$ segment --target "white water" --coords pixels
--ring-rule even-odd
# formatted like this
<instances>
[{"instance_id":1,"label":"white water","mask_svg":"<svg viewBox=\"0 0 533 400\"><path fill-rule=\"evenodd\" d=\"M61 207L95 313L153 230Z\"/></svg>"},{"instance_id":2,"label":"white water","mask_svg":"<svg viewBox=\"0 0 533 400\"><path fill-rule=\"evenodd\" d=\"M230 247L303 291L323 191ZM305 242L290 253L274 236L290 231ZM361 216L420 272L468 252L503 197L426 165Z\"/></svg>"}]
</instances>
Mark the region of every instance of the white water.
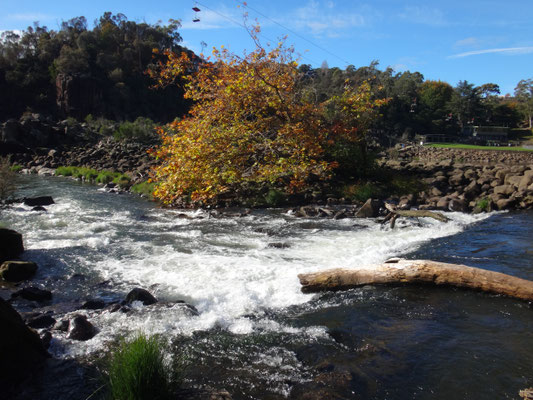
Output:
<instances>
[{"instance_id":1,"label":"white water","mask_svg":"<svg viewBox=\"0 0 533 400\"><path fill-rule=\"evenodd\" d=\"M101 332L88 342L74 342L61 335L55 336L50 350L58 356L82 355L96 351L118 335L126 335L138 332L188 335L196 331L219 327L238 334L246 334L256 331L281 331L319 337L325 333L323 327L297 328L282 325L269 319L265 310L282 309L309 301L313 295L302 295L297 277L299 273L377 263L417 248L426 241L455 234L487 216L475 216L458 213L446 213L451 220L447 224L428 219L419 219L419 224L407 222L393 230L379 225L376 221L351 219L337 220L299 219L283 213L259 212L245 217L211 218L205 212L184 212L194 219L178 218L178 211L160 210L131 197L95 192L94 188L77 186L72 183L62 183L66 186L55 198L57 204L49 206L46 214L33 213L22 207L5 212L1 220L24 234L28 258L43 256L39 275L42 279L59 268L50 261L50 253L64 264L62 273L70 275L80 272L96 280L110 280L113 290L124 294L134 287L144 287L162 301L184 300L198 309L200 316L189 316L179 304L170 308L151 307L128 313L86 312ZM272 248L269 243L287 243L288 248Z\"/></svg>"}]
</instances>

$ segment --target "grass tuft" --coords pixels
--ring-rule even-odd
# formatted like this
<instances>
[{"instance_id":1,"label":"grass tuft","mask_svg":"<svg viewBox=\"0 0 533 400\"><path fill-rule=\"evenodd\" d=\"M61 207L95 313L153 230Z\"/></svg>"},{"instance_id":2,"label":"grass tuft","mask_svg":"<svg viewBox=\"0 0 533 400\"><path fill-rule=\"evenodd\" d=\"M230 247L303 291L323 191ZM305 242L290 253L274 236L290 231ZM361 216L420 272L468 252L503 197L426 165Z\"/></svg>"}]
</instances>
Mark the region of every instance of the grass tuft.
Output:
<instances>
[{"instance_id":1,"label":"grass tuft","mask_svg":"<svg viewBox=\"0 0 533 400\"><path fill-rule=\"evenodd\" d=\"M108 363L107 376L110 398L114 400L162 400L175 398L175 392L181 382L183 367L165 361L163 343L156 337L148 337L143 334L140 334L131 341L121 340L118 347L112 354Z\"/></svg>"},{"instance_id":2,"label":"grass tuft","mask_svg":"<svg viewBox=\"0 0 533 400\"><path fill-rule=\"evenodd\" d=\"M131 187L131 192L136 193L142 196L149 197L147 198L153 199L153 192L155 188L155 183L146 181L136 184Z\"/></svg>"}]
</instances>

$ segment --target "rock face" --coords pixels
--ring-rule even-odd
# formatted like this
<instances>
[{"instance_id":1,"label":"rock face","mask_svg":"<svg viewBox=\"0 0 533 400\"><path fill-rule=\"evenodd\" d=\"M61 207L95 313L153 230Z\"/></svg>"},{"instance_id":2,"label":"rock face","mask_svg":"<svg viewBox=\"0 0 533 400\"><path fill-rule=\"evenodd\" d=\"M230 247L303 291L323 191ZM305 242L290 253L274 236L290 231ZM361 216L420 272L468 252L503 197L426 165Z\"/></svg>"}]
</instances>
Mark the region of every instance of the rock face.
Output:
<instances>
[{"instance_id":1,"label":"rock face","mask_svg":"<svg viewBox=\"0 0 533 400\"><path fill-rule=\"evenodd\" d=\"M102 98L102 93L98 86L97 81L93 78L76 75L58 74L56 80L56 102L61 111L66 115L76 116L81 118L88 114L98 111Z\"/></svg>"},{"instance_id":2,"label":"rock face","mask_svg":"<svg viewBox=\"0 0 533 400\"><path fill-rule=\"evenodd\" d=\"M5 261L0 267L0 277L6 281L13 282L19 282L30 278L34 275L38 268L36 263L28 261Z\"/></svg>"},{"instance_id":3,"label":"rock face","mask_svg":"<svg viewBox=\"0 0 533 400\"><path fill-rule=\"evenodd\" d=\"M152 304L157 303L157 299L151 294L146 290L141 288L133 288L128 294L124 302L127 304L131 303L135 301L141 301L144 305L148 305Z\"/></svg>"},{"instance_id":4,"label":"rock face","mask_svg":"<svg viewBox=\"0 0 533 400\"><path fill-rule=\"evenodd\" d=\"M0 262L10 259L18 257L24 250L22 236L21 234L15 231L8 229L0 228Z\"/></svg>"},{"instance_id":5,"label":"rock face","mask_svg":"<svg viewBox=\"0 0 533 400\"><path fill-rule=\"evenodd\" d=\"M97 332L95 327L90 323L84 315L76 315L70 320L69 325L67 337L74 340L85 341L90 339L95 336Z\"/></svg>"},{"instance_id":6,"label":"rock face","mask_svg":"<svg viewBox=\"0 0 533 400\"><path fill-rule=\"evenodd\" d=\"M26 326L21 317L7 302L0 298L0 374L0 384L8 384L12 385L14 381L18 382L28 377L32 370L43 362L48 356L48 354L43 346L38 334Z\"/></svg>"}]
</instances>

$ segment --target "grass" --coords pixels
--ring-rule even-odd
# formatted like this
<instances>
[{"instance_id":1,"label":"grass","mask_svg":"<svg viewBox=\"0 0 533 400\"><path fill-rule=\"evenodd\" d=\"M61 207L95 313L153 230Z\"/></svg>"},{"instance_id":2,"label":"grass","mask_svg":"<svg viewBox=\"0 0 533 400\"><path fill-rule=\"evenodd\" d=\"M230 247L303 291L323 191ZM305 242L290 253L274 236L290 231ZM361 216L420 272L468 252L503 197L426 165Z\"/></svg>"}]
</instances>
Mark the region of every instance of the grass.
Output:
<instances>
[{"instance_id":1,"label":"grass","mask_svg":"<svg viewBox=\"0 0 533 400\"><path fill-rule=\"evenodd\" d=\"M24 167L18 164L13 164L10 168L11 171L14 172L20 172L23 168Z\"/></svg>"},{"instance_id":2,"label":"grass","mask_svg":"<svg viewBox=\"0 0 533 400\"><path fill-rule=\"evenodd\" d=\"M114 400L162 400L175 398L175 391L180 385L184 367L178 363L171 364L165 360L163 343L156 337L148 337L144 334L140 334L129 342L122 339L114 352L110 356L107 367L107 380L110 398Z\"/></svg>"},{"instance_id":3,"label":"grass","mask_svg":"<svg viewBox=\"0 0 533 400\"><path fill-rule=\"evenodd\" d=\"M88 182L102 184L107 184L112 182L122 188L127 188L131 186L131 179L128 175L110 171L99 171L90 168L69 166L60 166L55 170L55 175L60 176L71 176L78 179L83 179Z\"/></svg>"},{"instance_id":4,"label":"grass","mask_svg":"<svg viewBox=\"0 0 533 400\"><path fill-rule=\"evenodd\" d=\"M136 184L131 187L131 192L153 199L153 192L155 188L155 183L154 183L146 181Z\"/></svg>"},{"instance_id":5,"label":"grass","mask_svg":"<svg viewBox=\"0 0 533 400\"><path fill-rule=\"evenodd\" d=\"M499 147L495 146L485 146L465 144L453 143L434 143L432 144L426 144L425 147L446 148L468 149L483 150L488 150L511 151L533 151L532 149L528 149L521 147L513 147L503 146Z\"/></svg>"}]
</instances>

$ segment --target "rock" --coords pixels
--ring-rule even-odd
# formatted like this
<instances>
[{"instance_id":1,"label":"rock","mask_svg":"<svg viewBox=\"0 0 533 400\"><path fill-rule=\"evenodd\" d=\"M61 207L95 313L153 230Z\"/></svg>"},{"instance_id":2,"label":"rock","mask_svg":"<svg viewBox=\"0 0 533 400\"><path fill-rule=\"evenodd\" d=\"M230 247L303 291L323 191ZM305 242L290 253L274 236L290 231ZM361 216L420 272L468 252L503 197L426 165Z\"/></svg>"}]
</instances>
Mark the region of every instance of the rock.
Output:
<instances>
[{"instance_id":1,"label":"rock","mask_svg":"<svg viewBox=\"0 0 533 400\"><path fill-rule=\"evenodd\" d=\"M41 206L35 206L37 207L33 207L31 211L38 212L47 212L46 208L45 208Z\"/></svg>"},{"instance_id":2,"label":"rock","mask_svg":"<svg viewBox=\"0 0 533 400\"><path fill-rule=\"evenodd\" d=\"M55 323L52 329L64 332L67 332L69 327L69 321L67 320L60 320Z\"/></svg>"},{"instance_id":3,"label":"rock","mask_svg":"<svg viewBox=\"0 0 533 400\"><path fill-rule=\"evenodd\" d=\"M55 174L55 170L51 168L43 168L45 167L38 169L38 175L45 176L54 176Z\"/></svg>"},{"instance_id":4,"label":"rock","mask_svg":"<svg viewBox=\"0 0 533 400\"><path fill-rule=\"evenodd\" d=\"M510 185L501 185L494 187L494 194L498 194L505 195L509 196L514 193L515 189L514 186Z\"/></svg>"},{"instance_id":5,"label":"rock","mask_svg":"<svg viewBox=\"0 0 533 400\"><path fill-rule=\"evenodd\" d=\"M436 208L442 210L448 210L449 206L449 198L447 197L442 197L437 201Z\"/></svg>"},{"instance_id":6,"label":"rock","mask_svg":"<svg viewBox=\"0 0 533 400\"><path fill-rule=\"evenodd\" d=\"M39 196L41 197L29 198L25 198L23 202L24 202L25 205L33 207L36 206L45 206L50 205L55 203L52 197L50 196Z\"/></svg>"},{"instance_id":7,"label":"rock","mask_svg":"<svg viewBox=\"0 0 533 400\"><path fill-rule=\"evenodd\" d=\"M355 217L358 218L375 218L379 216L379 210L383 203L379 200L373 199L368 199L360 209L356 212Z\"/></svg>"},{"instance_id":8,"label":"rock","mask_svg":"<svg viewBox=\"0 0 533 400\"><path fill-rule=\"evenodd\" d=\"M2 391L5 392L5 385L12 385L29 377L33 369L41 365L44 360L49 356L42 344L39 335L25 325L20 315L13 309L9 303L0 298L0 375L0 385L2 385Z\"/></svg>"},{"instance_id":9,"label":"rock","mask_svg":"<svg viewBox=\"0 0 533 400\"><path fill-rule=\"evenodd\" d=\"M141 301L144 305L148 305L152 304L157 303L157 299L151 294L146 290L141 288L133 288L128 294L124 302L126 305L135 301Z\"/></svg>"},{"instance_id":10,"label":"rock","mask_svg":"<svg viewBox=\"0 0 533 400\"><path fill-rule=\"evenodd\" d=\"M507 210L512 208L516 202L516 200L514 199L501 199L496 202L496 205L499 210Z\"/></svg>"},{"instance_id":11,"label":"rock","mask_svg":"<svg viewBox=\"0 0 533 400\"><path fill-rule=\"evenodd\" d=\"M41 342L44 348L47 349L49 348L51 343L52 337L52 335L50 331L46 330L40 335Z\"/></svg>"},{"instance_id":12,"label":"rock","mask_svg":"<svg viewBox=\"0 0 533 400\"><path fill-rule=\"evenodd\" d=\"M37 266L34 262L28 261L5 261L0 267L0 276L3 280L11 282L17 282L31 278L37 270Z\"/></svg>"},{"instance_id":13,"label":"rock","mask_svg":"<svg viewBox=\"0 0 533 400\"><path fill-rule=\"evenodd\" d=\"M52 326L56 323L56 321L51 315L47 314L42 314L28 319L27 320L26 322L29 327L36 329L48 328Z\"/></svg>"},{"instance_id":14,"label":"rock","mask_svg":"<svg viewBox=\"0 0 533 400\"><path fill-rule=\"evenodd\" d=\"M76 315L69 321L69 325L67 337L71 339L81 341L85 341L90 339L95 336L97 332L95 327L88 321L86 316L82 315Z\"/></svg>"},{"instance_id":15,"label":"rock","mask_svg":"<svg viewBox=\"0 0 533 400\"><path fill-rule=\"evenodd\" d=\"M37 288L37 287L30 286L22 289L14 293L13 293L12 297L20 297L32 301L44 301L51 300L52 294L50 291Z\"/></svg>"},{"instance_id":16,"label":"rock","mask_svg":"<svg viewBox=\"0 0 533 400\"><path fill-rule=\"evenodd\" d=\"M104 301L100 300L89 299L86 302L81 305L80 309L86 309L93 310L102 309L106 307L106 303Z\"/></svg>"},{"instance_id":17,"label":"rock","mask_svg":"<svg viewBox=\"0 0 533 400\"><path fill-rule=\"evenodd\" d=\"M4 228L0 228L0 262L10 259L18 257L24 250L23 244L22 235L16 231Z\"/></svg>"},{"instance_id":18,"label":"rock","mask_svg":"<svg viewBox=\"0 0 533 400\"><path fill-rule=\"evenodd\" d=\"M342 219L344 219L348 217L346 210L341 210L334 214L333 219L337 220Z\"/></svg>"},{"instance_id":19,"label":"rock","mask_svg":"<svg viewBox=\"0 0 533 400\"><path fill-rule=\"evenodd\" d=\"M273 243L268 243L268 245L267 246L271 248L276 248L281 249L290 248L290 246L288 243L278 242L271 242Z\"/></svg>"},{"instance_id":20,"label":"rock","mask_svg":"<svg viewBox=\"0 0 533 400\"><path fill-rule=\"evenodd\" d=\"M466 205L464 200L455 198L453 198L449 201L448 205L448 209L451 211L459 212L463 212L467 211L467 205Z\"/></svg>"}]
</instances>

